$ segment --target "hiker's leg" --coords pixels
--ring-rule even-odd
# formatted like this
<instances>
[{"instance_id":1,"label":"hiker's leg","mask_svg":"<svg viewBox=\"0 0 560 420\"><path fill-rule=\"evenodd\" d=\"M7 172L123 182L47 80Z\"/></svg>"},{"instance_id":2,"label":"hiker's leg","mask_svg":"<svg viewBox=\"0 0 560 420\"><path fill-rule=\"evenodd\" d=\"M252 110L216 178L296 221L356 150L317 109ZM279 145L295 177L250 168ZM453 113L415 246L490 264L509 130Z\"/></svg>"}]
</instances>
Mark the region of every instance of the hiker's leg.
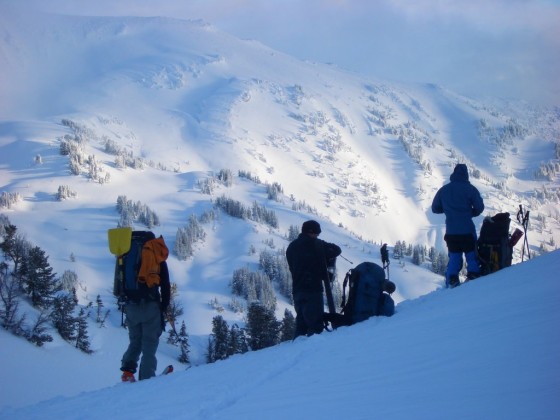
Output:
<instances>
[{"instance_id":1,"label":"hiker's leg","mask_svg":"<svg viewBox=\"0 0 560 420\"><path fill-rule=\"evenodd\" d=\"M324 304L322 292L318 293L310 293L308 297L307 302L303 310L306 326L307 324L307 335L319 334L323 331L324 327Z\"/></svg>"},{"instance_id":2,"label":"hiker's leg","mask_svg":"<svg viewBox=\"0 0 560 420\"><path fill-rule=\"evenodd\" d=\"M144 308L143 312L144 316L142 324L142 357L140 365L139 379L141 380L150 378L156 375L157 363L156 353L159 343L159 338L162 332L161 314L159 302L154 301L141 304Z\"/></svg>"},{"instance_id":3,"label":"hiker's leg","mask_svg":"<svg viewBox=\"0 0 560 420\"><path fill-rule=\"evenodd\" d=\"M476 255L476 251L472 251L465 254L466 258L467 270L467 275L469 279L473 279L479 277L480 275L480 264Z\"/></svg>"},{"instance_id":4,"label":"hiker's leg","mask_svg":"<svg viewBox=\"0 0 560 420\"><path fill-rule=\"evenodd\" d=\"M465 256L467 268L467 277L469 280L474 279L480 276L480 263L476 254L476 234L470 235L464 240L463 249Z\"/></svg>"},{"instance_id":5,"label":"hiker's leg","mask_svg":"<svg viewBox=\"0 0 560 420\"><path fill-rule=\"evenodd\" d=\"M446 287L454 287L460 285L459 277L459 273L462 268L463 264L464 240L465 235L447 234L443 237L446 242L448 250L448 255L449 259L445 275L446 281L445 280Z\"/></svg>"},{"instance_id":6,"label":"hiker's leg","mask_svg":"<svg viewBox=\"0 0 560 420\"><path fill-rule=\"evenodd\" d=\"M293 295L294 301L294 308L296 312L295 328L294 335L294 339L302 335L307 335L307 327L303 313L306 302L305 297L300 294Z\"/></svg>"},{"instance_id":7,"label":"hiker's leg","mask_svg":"<svg viewBox=\"0 0 560 420\"><path fill-rule=\"evenodd\" d=\"M128 303L125 309L127 325L129 336L129 345L122 358L121 363L121 369L135 373L138 365L138 361L142 350L142 327L139 309L137 304Z\"/></svg>"},{"instance_id":8,"label":"hiker's leg","mask_svg":"<svg viewBox=\"0 0 560 420\"><path fill-rule=\"evenodd\" d=\"M462 268L463 264L463 258L462 253L454 252L448 252L449 259L446 271L446 287L454 287L458 285L459 281L459 276L458 278L459 273Z\"/></svg>"}]
</instances>

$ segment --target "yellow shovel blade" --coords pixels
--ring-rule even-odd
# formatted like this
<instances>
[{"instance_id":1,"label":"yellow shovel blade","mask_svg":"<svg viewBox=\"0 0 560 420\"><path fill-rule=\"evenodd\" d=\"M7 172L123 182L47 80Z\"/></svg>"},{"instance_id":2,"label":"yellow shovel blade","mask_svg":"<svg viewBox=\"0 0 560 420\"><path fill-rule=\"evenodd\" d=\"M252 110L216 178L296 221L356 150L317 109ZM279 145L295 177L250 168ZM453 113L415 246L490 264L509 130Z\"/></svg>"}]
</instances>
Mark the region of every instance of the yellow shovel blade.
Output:
<instances>
[{"instance_id":1,"label":"yellow shovel blade","mask_svg":"<svg viewBox=\"0 0 560 420\"><path fill-rule=\"evenodd\" d=\"M108 237L110 252L116 256L120 256L128 252L130 248L131 244L132 228L128 227L121 228L108 229Z\"/></svg>"}]
</instances>

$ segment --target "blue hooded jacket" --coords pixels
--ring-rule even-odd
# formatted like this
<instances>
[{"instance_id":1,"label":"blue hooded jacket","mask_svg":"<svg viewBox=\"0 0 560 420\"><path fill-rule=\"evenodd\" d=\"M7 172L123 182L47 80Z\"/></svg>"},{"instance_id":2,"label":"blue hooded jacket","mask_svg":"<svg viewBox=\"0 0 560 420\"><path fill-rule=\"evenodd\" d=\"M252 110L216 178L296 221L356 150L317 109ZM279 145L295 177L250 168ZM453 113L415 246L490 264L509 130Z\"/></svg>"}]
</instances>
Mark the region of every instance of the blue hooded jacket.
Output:
<instances>
[{"instance_id":1,"label":"blue hooded jacket","mask_svg":"<svg viewBox=\"0 0 560 420\"><path fill-rule=\"evenodd\" d=\"M451 182L445 185L438 190L432 202L432 212L436 214L444 213L446 217L446 234L473 234L476 238L476 229L474 224L472 218L480 215L484 209L484 204L481 196L478 190L469 181L468 170L466 164L457 164L453 172L450 177Z\"/></svg>"}]
</instances>

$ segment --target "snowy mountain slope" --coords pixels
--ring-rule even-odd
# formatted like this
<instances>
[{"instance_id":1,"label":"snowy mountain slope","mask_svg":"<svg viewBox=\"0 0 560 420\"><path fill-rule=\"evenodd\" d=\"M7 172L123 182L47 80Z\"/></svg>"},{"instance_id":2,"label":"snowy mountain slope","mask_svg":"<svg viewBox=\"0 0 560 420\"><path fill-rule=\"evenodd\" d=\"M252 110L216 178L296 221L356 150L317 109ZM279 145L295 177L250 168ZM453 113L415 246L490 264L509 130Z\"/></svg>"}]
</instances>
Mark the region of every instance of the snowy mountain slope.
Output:
<instances>
[{"instance_id":1,"label":"snowy mountain slope","mask_svg":"<svg viewBox=\"0 0 560 420\"><path fill-rule=\"evenodd\" d=\"M230 323L243 321L243 315L229 310L231 295L228 285L234 270L247 266L257 269L259 250L285 248L288 228L312 217L322 222L324 239L340 244L348 261L339 259L339 279L348 269L365 260L379 262L379 245L385 241L392 246L398 240L445 249L443 242L444 217L432 215L429 209L434 192L446 181L456 161L464 161L481 175L472 181L484 193L488 216L500 211L516 212L520 202L531 211L530 243L534 252L542 245L553 250L560 239L557 171L549 180L532 178L542 161L558 163L554 142L560 130L558 110L507 104L480 104L433 85L405 86L368 79L320 64L304 63L252 41L240 41L204 23L163 18L100 18L22 14L0 13L1 30L0 147L0 190L22 197L15 204L0 209L30 241L46 250L57 274L73 269L80 279L79 302L84 306L99 294L113 309L107 329L92 328L95 367L84 375L89 389L112 384L125 337L111 292L114 260L107 249L106 230L118 224L117 198L122 195L151 207L162 222L153 231L164 236L173 251L177 229L185 225L192 214L199 216L213 208L213 200L223 195L250 205L255 201L276 212L279 228L232 218L220 212L217 220L204 224L206 240L198 244L194 257L182 262L173 254L169 262L173 281L177 283L193 348L192 363L202 364L212 317L219 313L208 303L215 297L225 309L223 316ZM393 261L390 275L397 284L396 302L417 298L440 287L442 280L425 266ZM65 136L82 138L84 161L77 176L70 173L69 157L59 154ZM278 201L268 200L265 184L280 183L284 192ZM224 168L236 175L229 188L215 181L215 175ZM159 355L162 363L174 361L177 349L163 344ZM59 186L67 186L78 195L58 202L55 197ZM118 162L117 149L133 161L125 167ZM280 296L276 315L280 318L288 302ZM204 182L214 182L212 194L202 193ZM261 183L237 176L239 171L248 172ZM47 352L58 350L63 343L47 344ZM27 359L24 364L41 369L41 365ZM548 197L535 195L546 186ZM516 262L520 260L520 246L516 247ZM114 338L119 345L107 350ZM108 372L101 380L99 371Z\"/></svg>"},{"instance_id":2,"label":"snowy mountain slope","mask_svg":"<svg viewBox=\"0 0 560 420\"><path fill-rule=\"evenodd\" d=\"M514 137L509 144L494 144L489 138L499 136L513 116L504 116L438 88L428 87L417 97L401 88L366 82L358 77L322 65L302 63L253 42L239 41L198 22L176 21L162 18L138 19L50 17L34 30L48 53L30 57L28 68L45 67L56 74L44 88L52 90L54 85L62 95L42 95L30 83L30 97L45 97L45 109L52 117L65 114L90 125L97 118L122 123L128 132L129 141L116 140L135 154L183 171L226 168L247 170L268 182L280 182L288 195L322 206L322 213L334 222L346 225L353 231L365 229L366 236L401 237L410 241L427 241L416 229L430 224L425 214L434 190L446 180L455 162L461 159L482 172L479 187L487 194L505 195L494 187L506 181L509 188L524 195L541 186L542 182L527 182L528 175L534 172L542 161L554 158L554 136L532 138ZM393 222L395 215L413 218L414 233ZM514 196L507 204L515 208L527 196ZM513 126L523 132L533 130L520 120ZM558 117L550 114L554 132L558 130ZM489 126L481 135L479 125L482 119ZM489 204L494 211L506 210L497 205ZM57 110L57 101L68 109ZM512 159L516 168L506 165Z\"/></svg>"},{"instance_id":3,"label":"snowy mountain slope","mask_svg":"<svg viewBox=\"0 0 560 420\"><path fill-rule=\"evenodd\" d=\"M315 208L321 215L367 239L393 242L399 239L442 246L443 219L428 212L433 193L447 178L456 160L468 161L472 169L480 169L482 178L473 180L487 198L488 215L500 211L515 211L519 203L527 204L528 195L545 185L557 190L557 176L552 184L527 179L545 157L555 158L552 142L559 125L554 113L548 113L548 122L530 129L536 132L532 139L518 138L507 150L488 141L512 118L432 86L411 88L410 93L384 84L375 84L325 66L304 64L252 42L241 42L199 22L186 22L160 18L136 19L54 17L42 15L41 19L24 17L35 24L33 31L22 31L13 20L7 26L10 42L3 44L9 63L25 63L21 66L9 65L7 74L30 72L19 88L26 89L35 106L21 109L4 100L21 117L4 121L4 151L6 187L14 191L22 187L8 184L19 147L10 140L32 136L27 126L46 126L36 137L52 148L29 150L28 160L40 153L44 163L33 168L38 177L51 158L59 162L55 173L64 175L64 158L56 158L56 140L64 133L58 123L63 116L84 126L94 141L89 152L101 157L113 185L101 188L134 197L135 182L112 168L113 156L103 156L100 150L107 139L135 155L180 174L222 169L245 170L267 182L280 182L286 194ZM549 222L538 237L542 242L558 235L557 211L544 200L529 202L534 215L538 210ZM37 93L31 71L40 67L48 70L43 89L55 89L57 95ZM79 201L95 193L99 186L79 186ZM517 168L513 175L500 169L499 161L514 161ZM27 123L38 107L50 118ZM489 126L484 135L476 135L480 119L485 119ZM28 195L45 197L42 184ZM63 114L54 107L58 100L67 108ZM512 189L504 191L494 186L504 182ZM60 183L73 183L75 179L60 179Z\"/></svg>"},{"instance_id":4,"label":"snowy mountain slope","mask_svg":"<svg viewBox=\"0 0 560 420\"><path fill-rule=\"evenodd\" d=\"M438 290L418 299L400 304L394 317L373 319L329 333L298 340L260 351L233 357L225 361L178 371L167 377L129 385L117 385L67 398L61 397L17 409L3 408L0 418L13 419L56 418L101 418L117 415L121 418L166 418L170 417L231 419L338 418L346 416L360 419L374 416L392 419L421 418L443 418L554 419L560 412L557 396L560 389L558 376L560 343L558 334L560 286L553 276L560 261L560 251L555 252L501 271L453 290ZM81 381L81 374L74 374L68 388Z\"/></svg>"}]
</instances>

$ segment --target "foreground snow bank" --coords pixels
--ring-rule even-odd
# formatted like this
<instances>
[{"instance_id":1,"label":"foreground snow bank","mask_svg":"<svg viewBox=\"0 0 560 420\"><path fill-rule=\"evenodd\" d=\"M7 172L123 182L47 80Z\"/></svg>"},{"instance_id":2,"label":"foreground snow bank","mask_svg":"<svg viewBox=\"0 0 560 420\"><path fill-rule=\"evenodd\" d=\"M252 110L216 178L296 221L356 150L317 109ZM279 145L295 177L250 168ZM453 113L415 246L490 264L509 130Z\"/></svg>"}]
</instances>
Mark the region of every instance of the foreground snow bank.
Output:
<instances>
[{"instance_id":1,"label":"foreground snow bank","mask_svg":"<svg viewBox=\"0 0 560 420\"><path fill-rule=\"evenodd\" d=\"M551 253L451 290L439 290L418 299L400 304L394 317L371 319L358 325L235 357L225 361L176 372L171 375L133 384L122 384L70 398L59 398L18 409L8 409L0 412L1 419L57 419L117 417L123 419L180 417L192 419L205 418L237 419L378 418L394 419L405 418L559 418L560 404L557 397L560 393L560 329L560 286L556 277L560 261L560 250ZM76 387L80 387L80 374L76 373ZM4 385L9 387L9 379L3 378Z\"/></svg>"}]
</instances>

